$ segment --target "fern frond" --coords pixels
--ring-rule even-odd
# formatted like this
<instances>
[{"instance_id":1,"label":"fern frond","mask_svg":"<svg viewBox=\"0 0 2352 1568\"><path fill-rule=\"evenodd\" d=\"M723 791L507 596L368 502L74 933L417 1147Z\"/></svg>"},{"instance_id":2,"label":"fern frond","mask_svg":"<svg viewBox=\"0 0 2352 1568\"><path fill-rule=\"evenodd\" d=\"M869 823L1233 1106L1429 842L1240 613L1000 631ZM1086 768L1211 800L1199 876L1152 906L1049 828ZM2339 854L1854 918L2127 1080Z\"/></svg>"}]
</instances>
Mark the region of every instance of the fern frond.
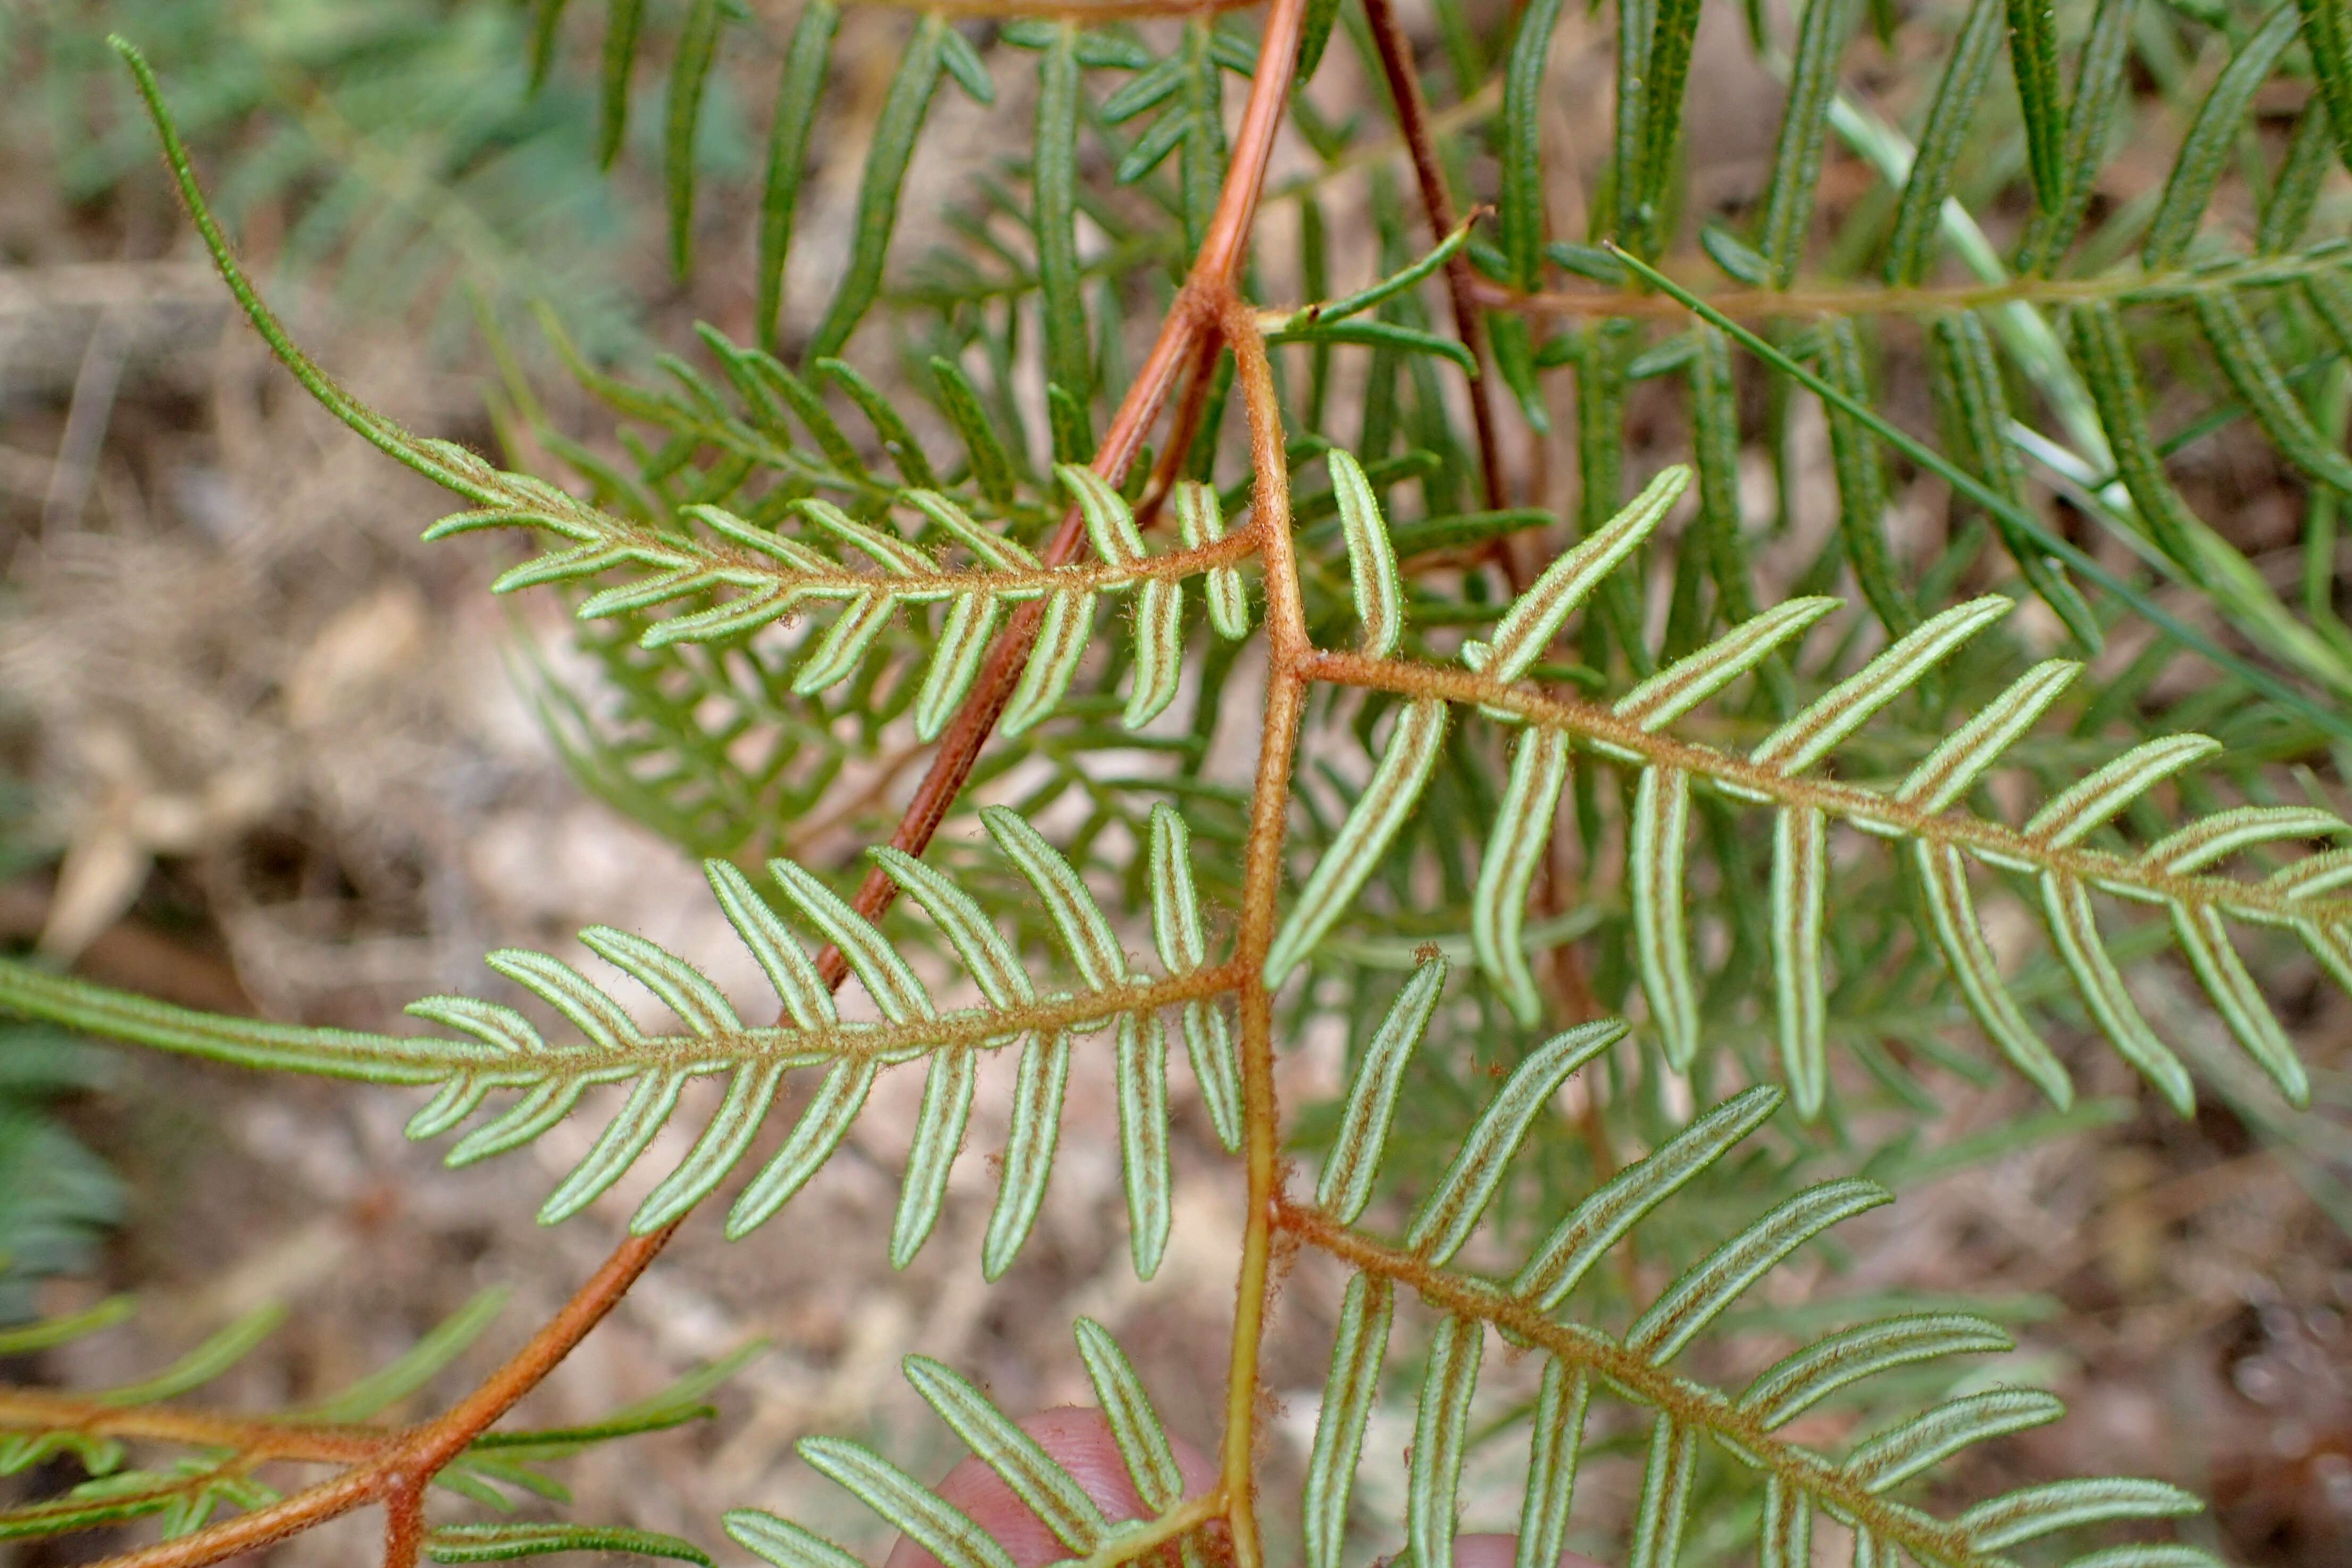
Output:
<instances>
[{"instance_id":1,"label":"fern frond","mask_svg":"<svg viewBox=\"0 0 2352 1568\"><path fill-rule=\"evenodd\" d=\"M1127 712L1130 728L1149 723L1175 695L1184 576L1208 573L1212 618L1224 636L1239 636L1244 625L1234 565L1255 547L1248 534L1225 535L1213 502L1190 493L1177 498L1187 535L1202 542L1172 554L1146 556L1126 500L1075 464L1060 469L1062 481L1082 499L1098 543L1113 543L1113 554L1049 569L1015 541L981 526L954 499L934 489L877 485L808 386L766 355L709 336L751 416L747 421L724 413L719 393L676 366L695 396L688 405L606 388L639 414L680 419L697 437L711 437L795 480L837 486L870 503L899 501L974 564L960 570L821 498L784 492L777 499L835 552L845 545L873 563L871 571L709 501L685 501L678 513L712 537L602 510L527 475L499 471L459 447L414 437L343 395L290 342L247 284L239 282L243 302L290 366L348 423L395 457L476 503L427 531L431 539L498 527L534 530L567 542L503 574L497 590L583 581L621 569L646 573L585 598L579 614L602 618L730 593L717 603L653 622L639 639L648 648L740 638L814 603L844 605L824 636L811 638L792 686L807 696L848 679L897 613L944 601L948 617L916 709L919 735L934 739L971 684L1004 605L1043 597L1046 620L1003 725L1013 733L1038 721L1061 700L1092 636L1097 595L1134 593L1137 678ZM860 403L886 429L886 444L919 474L920 453L877 397ZM801 454L783 423L786 406L812 431L824 457ZM221 266L239 279L225 246L211 230Z\"/></svg>"},{"instance_id":2,"label":"fern frond","mask_svg":"<svg viewBox=\"0 0 2352 1568\"><path fill-rule=\"evenodd\" d=\"M950 76L983 104L992 100L993 88L979 56L942 13L919 17L907 43L868 156L856 241L857 263L847 270L813 353L835 353L873 300L897 211L898 190L940 78ZM760 334L765 340L775 336L782 272L810 129L824 81L840 7L823 0L802 14L774 99L760 234ZM722 0L691 0L678 26L667 73L662 162L673 268L683 277L691 267L698 172L697 150L709 75L724 45L724 30L740 15ZM634 79L646 49L644 0L609 0L599 56L600 105L596 155L607 166L618 157L626 138ZM532 40L533 84L544 82L555 53L563 0L541 0Z\"/></svg>"},{"instance_id":3,"label":"fern frond","mask_svg":"<svg viewBox=\"0 0 2352 1568\"><path fill-rule=\"evenodd\" d=\"M1822 1398L1888 1371L1957 1354L2002 1352L2011 1342L1993 1322L1959 1313L1911 1313L1857 1324L1796 1349L1734 1396L1672 1369L1674 1358L1772 1268L1831 1226L1891 1198L1869 1182L1832 1182L1794 1194L1690 1267L1614 1335L1559 1311L1595 1262L1643 1219L1769 1118L1782 1101L1780 1089L1761 1086L1713 1109L1574 1206L1526 1256L1515 1274L1492 1279L1456 1271L1412 1231L1399 1246L1375 1239L1325 1204L1284 1208L1281 1226L1355 1270L1342 1305L1304 1491L1307 1563L1319 1568L1339 1562L1353 1478L1391 1341L1395 1297L1410 1289L1434 1317L1423 1367L1408 1492L1407 1542L1421 1562L1450 1563L1462 1442L1471 1421L1487 1330L1542 1358L1541 1385L1532 1410L1519 1549L1523 1564L1553 1561L1563 1538L1588 1411L1595 1397L1622 1401L1652 1418L1648 1461L1633 1521L1631 1562L1670 1563L1692 1516L1691 1471L1699 1438L1708 1439L1765 1481L1767 1503L1757 1527L1764 1562L1806 1563L1811 1518L1823 1512L1885 1549L1940 1568L1991 1568L2014 1543L2083 1523L2176 1515L2199 1506L2186 1492L2153 1480L2084 1480L2023 1489L1943 1521L1894 1494L1906 1483L1976 1443L2058 1418L2060 1404L2039 1391L2006 1388L1963 1395L1893 1423L1835 1458L1786 1435L1790 1422ZM1370 1131L1339 1143L1326 1172L1346 1167L1350 1191L1381 1152ZM1370 1052L1350 1089L1351 1105L1379 1095L1388 1059ZM1464 1155L1516 1100L1516 1082L1491 1103Z\"/></svg>"},{"instance_id":4,"label":"fern frond","mask_svg":"<svg viewBox=\"0 0 2352 1568\"><path fill-rule=\"evenodd\" d=\"M278 1490L237 1472L233 1466L192 1458L167 1469L117 1469L78 1485L67 1498L0 1511L0 1539L46 1538L146 1518L158 1519L164 1540L194 1535L221 1511L253 1510L281 1500Z\"/></svg>"},{"instance_id":5,"label":"fern frond","mask_svg":"<svg viewBox=\"0 0 2352 1568\"><path fill-rule=\"evenodd\" d=\"M122 1435L108 1430L101 1413L108 1410L157 1405L181 1397L221 1377L257 1349L286 1320L284 1308L271 1304L257 1308L222 1328L165 1369L147 1378L98 1392L70 1408L58 1409L37 1400L22 1401L23 1409L0 1410L0 1428L12 1434L0 1440L0 1475L15 1475L62 1455L70 1455L91 1479L117 1477L127 1455ZM93 1331L125 1314L114 1313L104 1321L83 1321L65 1326L68 1338Z\"/></svg>"},{"instance_id":6,"label":"fern frond","mask_svg":"<svg viewBox=\"0 0 2352 1568\"><path fill-rule=\"evenodd\" d=\"M1424 789L1449 702L1465 702L1527 730L1482 872L1481 889L1526 889L1523 865L1549 834L1566 773L1565 758L1529 763L1571 743L1638 773L1627 859L1641 981L1671 1061L1688 1061L1694 1026L1683 856L1691 787L1773 809L1770 930L1782 1062L1801 1116L1816 1115L1826 1093L1823 921L1832 821L1906 846L1946 963L1990 1037L2062 1107L2072 1096L2063 1070L2010 999L1981 938L1963 860L2033 878L2051 936L2100 1031L2186 1115L2194 1099L2186 1073L2132 1005L2092 911L2092 890L2165 910L2194 971L2241 1043L2296 1104L2309 1093L2304 1068L2231 945L2227 921L2290 931L2338 981L2352 983L2352 899L2338 891L2352 871L2342 852L2310 856L2257 879L2217 876L2208 868L2246 849L2352 834L2329 814L2300 808L2237 809L2199 820L2136 852L2086 843L2158 784L2219 749L2200 735L2150 741L2082 778L2016 827L1953 810L2065 687L2076 667L2051 660L2028 671L1891 787L1819 778L1811 772L1882 710L1919 688L1938 664L2011 606L1994 595L1934 616L1740 755L1669 738L1664 727L1826 611L1819 600L1785 605L1691 654L1607 707L1509 685L1612 563L1654 527L1684 479L1675 471L1502 613L1494 645L1465 644L1466 677L1410 660L1318 655L1318 678L1393 692L1407 702L1373 775L1292 910L1268 957L1267 981L1277 984L1338 920ZM1481 901L1479 962L1517 1005L1533 1008L1512 921Z\"/></svg>"},{"instance_id":7,"label":"fern frond","mask_svg":"<svg viewBox=\"0 0 2352 1568\"><path fill-rule=\"evenodd\" d=\"M1049 568L1016 542L982 527L952 498L928 489L905 492L905 504L972 564L951 568L910 542L814 497L789 503L808 531L798 539L713 505L689 502L682 512L711 537L629 521L511 474L484 482L493 504L449 516L426 532L434 539L489 528L523 528L552 535L567 543L505 573L494 591L590 580L624 568L646 573L590 595L578 607L582 618L603 618L729 593L717 603L651 622L639 639L647 648L740 638L816 604L842 605L824 634L809 638L791 682L795 693L813 696L851 677L893 616L934 602L947 605L947 620L914 710L919 738L934 740L971 688L1004 607L1036 598L1046 602L1045 622L1002 727L1015 734L1041 720L1063 699L1093 632L1098 595L1133 594L1136 679L1125 715L1130 729L1144 726L1175 697L1185 577L1229 569L1255 547L1245 533L1159 556L1146 554L1128 502L1087 469L1066 465L1060 471L1096 533L1099 559ZM817 547L816 539L857 552L879 570L863 569Z\"/></svg>"},{"instance_id":8,"label":"fern frond","mask_svg":"<svg viewBox=\"0 0 2352 1568\"><path fill-rule=\"evenodd\" d=\"M1153 903L1166 927L1164 978L1133 973L1102 910L1069 864L1014 813L993 807L983 815L1006 859L1052 919L1082 984L1076 991L1039 991L1021 960L967 893L914 858L884 847L874 859L943 931L983 996L981 1005L943 1010L899 952L814 875L790 860L771 860L768 871L793 911L838 952L882 1016L877 1022L844 1019L801 942L736 867L715 859L705 866L721 910L770 980L785 1017L778 1026L747 1026L726 997L694 966L646 938L600 926L580 933L590 951L653 994L679 1021L677 1030L646 1031L614 994L558 958L515 949L490 953L488 965L563 1017L579 1038L554 1044L520 1011L460 995L423 998L408 1010L458 1035L400 1037L217 1017L125 996L14 963L0 964L0 1005L123 1040L232 1063L438 1088L408 1126L413 1138L442 1137L467 1121L494 1090L519 1096L456 1142L448 1161L466 1164L532 1142L574 1112L597 1084L627 1088L595 1142L541 1206L541 1223L557 1223L592 1204L641 1160L694 1078L725 1076L726 1094L688 1153L643 1200L631 1223L638 1235L662 1229L709 1194L740 1163L793 1070L824 1069L790 1138L734 1201L726 1229L740 1237L772 1218L840 1146L881 1071L921 1059L929 1068L891 1249L901 1267L917 1253L934 1223L971 1101L975 1054L1024 1043L1012 1144L986 1256L990 1278L1008 1268L1035 1217L1052 1161L1072 1037L1115 1030L1122 1137L1139 1275L1156 1270L1169 1224L1168 1114L1162 1008L1180 1008L1189 1051L1221 1132L1234 1125L1238 1077L1231 1035L1215 1006L1233 977L1207 962L1181 820L1167 813L1151 875Z\"/></svg>"},{"instance_id":9,"label":"fern frond","mask_svg":"<svg viewBox=\"0 0 2352 1568\"><path fill-rule=\"evenodd\" d=\"M2319 484L2347 477L2283 383L2277 343L2311 344L2324 359L2339 346L2315 341L2291 294L2245 291L2226 276L2296 247L2326 141L2317 124L2326 85L2289 154L2251 259L2208 235L2229 149L2242 145L2253 85L2274 79L2299 20L2282 6L2235 46L2179 151L2137 268L2088 268L2063 283L2044 282L2076 236L2089 191L2115 141L2132 8L2101 5L2083 50L2073 103L2062 110L2046 6L1970 6L1916 144L1837 89L1836 68L1852 17L1837 4L1806 7L1785 72L1790 84L1780 142L1750 245L1710 226L1701 246L1743 288L1703 300L1653 268L1654 217L1614 213L1622 260L1589 247L1541 247L1543 180L1530 115L1549 11L1528 14L1504 83L1500 249L1486 268L1535 310L1591 324L1549 345L1539 363L1578 367L1584 527L1593 529L1616 501L1613 468L1626 436L1619 377L1690 362L1711 554L1717 572L1736 557L1737 508L1725 464L1720 384L1673 341L1639 352L1654 302L1619 290L1630 273L1732 331L1715 306L1819 324L1747 343L1778 371L1821 394L1828 409L1839 481L1843 564L1891 633L1911 625L1888 549L1875 445L1887 444L1942 477L1990 517L2020 573L2088 649L2101 634L2070 574L2118 600L2210 660L2333 731L2333 712L2163 611L2137 584L2075 551L2035 515L2020 451L2054 470L2058 489L2137 552L2156 541L2166 574L2208 599L2252 643L2320 686L2343 691L2347 673L2326 606L2300 617L2280 604L2244 555L2196 517L2165 479L2129 362L2193 329L2216 347L2225 405L2193 429L2199 435L2242 415ZM1888 289L1796 289L1825 137L1832 128L1880 172L1895 218L1881 257ZM1965 205L1979 193L1955 188L1951 173L2002 128L1978 129L2005 18L2036 207L2012 278ZM1932 314L1931 384L1950 425L1948 456L1900 435L1872 407L1860 372L1863 326L1874 316ZM2053 331L2040 300L2094 315L2161 295L2168 308L2094 345ZM1619 123L1618 174L1654 189L1654 147L1628 163L1627 124L1670 125L1675 108L1647 99ZM1999 383L2004 360L2048 404L2061 435L2012 422ZM1631 632L1622 592L1612 586L1609 615L1594 641L1642 671L1647 650ZM1980 289L1918 288L1946 249L1983 282ZM2340 247L2325 239L2293 254L2333 291ZM1647 13L1626 23L1620 63L1655 52ZM1545 293L1547 261L1610 287ZM2340 42L2318 7L2301 20L2315 55ZM1724 582L1717 605L1727 625L1753 611L1744 587ZM1859 229L1832 265L1848 268L1883 247ZM2125 214L2096 242L2113 248L2137 237ZM1677 589L1684 623L1707 607Z\"/></svg>"},{"instance_id":10,"label":"fern frond","mask_svg":"<svg viewBox=\"0 0 2352 1568\"><path fill-rule=\"evenodd\" d=\"M773 351L778 348L783 298L783 273L793 237L796 202L842 10L833 0L811 0L801 11L787 48L774 100L758 234L756 341Z\"/></svg>"}]
</instances>

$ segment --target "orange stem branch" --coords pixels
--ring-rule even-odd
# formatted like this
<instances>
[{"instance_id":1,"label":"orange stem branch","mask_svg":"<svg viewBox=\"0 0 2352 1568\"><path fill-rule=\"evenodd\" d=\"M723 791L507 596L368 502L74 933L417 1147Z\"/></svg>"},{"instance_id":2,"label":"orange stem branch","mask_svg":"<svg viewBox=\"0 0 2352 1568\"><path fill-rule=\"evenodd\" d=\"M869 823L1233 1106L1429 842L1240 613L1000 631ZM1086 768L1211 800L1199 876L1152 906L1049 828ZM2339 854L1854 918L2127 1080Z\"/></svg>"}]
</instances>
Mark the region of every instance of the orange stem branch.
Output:
<instances>
[{"instance_id":1,"label":"orange stem branch","mask_svg":"<svg viewBox=\"0 0 2352 1568\"><path fill-rule=\"evenodd\" d=\"M1396 110L1400 131L1409 153L1433 244L1452 234L1458 225L1431 130L1430 114L1411 46L1390 0L1364 0L1365 12ZM1491 394L1485 329L1475 295L1475 279L1466 251L1457 250L1448 260L1444 268L1457 333L1475 362L1467 382L1486 504L1492 510L1507 506Z\"/></svg>"},{"instance_id":2,"label":"orange stem branch","mask_svg":"<svg viewBox=\"0 0 2352 1568\"><path fill-rule=\"evenodd\" d=\"M256 1460L354 1464L375 1458L404 1435L400 1429L341 1424L310 1425L205 1410L156 1405L115 1406L98 1401L12 1389L0 1391L0 1430L71 1432L95 1437L165 1442L204 1447L230 1447Z\"/></svg>"}]
</instances>

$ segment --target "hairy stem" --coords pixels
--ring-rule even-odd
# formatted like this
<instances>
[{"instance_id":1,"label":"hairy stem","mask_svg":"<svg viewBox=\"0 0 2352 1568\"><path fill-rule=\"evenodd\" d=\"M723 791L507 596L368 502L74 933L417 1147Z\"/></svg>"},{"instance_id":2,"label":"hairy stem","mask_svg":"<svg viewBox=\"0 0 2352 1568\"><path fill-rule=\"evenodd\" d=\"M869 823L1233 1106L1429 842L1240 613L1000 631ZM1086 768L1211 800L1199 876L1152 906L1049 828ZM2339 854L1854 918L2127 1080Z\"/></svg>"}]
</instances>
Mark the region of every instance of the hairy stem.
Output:
<instances>
[{"instance_id":1,"label":"hairy stem","mask_svg":"<svg viewBox=\"0 0 2352 1568\"><path fill-rule=\"evenodd\" d=\"M384 1546L383 1562L385 1568L413 1568L420 1557L425 1533L423 1487L403 1487L386 1497L384 1504Z\"/></svg>"},{"instance_id":2,"label":"hairy stem","mask_svg":"<svg viewBox=\"0 0 2352 1568\"><path fill-rule=\"evenodd\" d=\"M1779 805L1817 807L1832 818L1869 825L1902 837L1953 846L1991 864L2026 864L2146 901L2214 905L2275 924L2332 924L2352 919L2352 895L2326 894L2299 899L2263 884L2207 873L2170 873L2142 859L2074 844L2053 846L2007 826L1955 811L1929 812L1885 794L1826 777L1793 773L1648 730L1599 705L1573 698L1549 697L1454 667L1318 651L1304 670L1311 679L1448 700L1515 714L1533 724L1558 729L1651 763L1674 769Z\"/></svg>"},{"instance_id":3,"label":"hairy stem","mask_svg":"<svg viewBox=\"0 0 2352 1568\"><path fill-rule=\"evenodd\" d=\"M417 1440L402 1456L403 1467L419 1470L419 1484L458 1456L477 1437L508 1412L573 1350L626 1293L676 1233L677 1222L659 1230L624 1240L557 1314L540 1329L528 1342L462 1401L422 1430Z\"/></svg>"},{"instance_id":4,"label":"hairy stem","mask_svg":"<svg viewBox=\"0 0 2352 1568\"><path fill-rule=\"evenodd\" d=\"M1265 570L1269 663L1262 742L1244 853L1244 902L1237 947L1245 1114L1248 1203L1229 1365L1225 1431L1220 1460L1239 1568L1256 1568L1259 1557L1253 1483L1259 1357L1266 1304L1274 1213L1280 1194L1279 1112L1273 1079L1272 994L1264 979L1264 958L1274 938L1292 763L1306 686L1299 668L1310 654L1291 541L1288 488L1278 405L1264 343L1246 308L1235 300L1226 316L1249 423L1254 472L1254 515Z\"/></svg>"},{"instance_id":5,"label":"hairy stem","mask_svg":"<svg viewBox=\"0 0 2352 1568\"><path fill-rule=\"evenodd\" d=\"M380 1500L383 1472L375 1466L352 1468L268 1507L232 1517L194 1534L102 1560L97 1568L201 1568L247 1552L257 1551Z\"/></svg>"},{"instance_id":6,"label":"hairy stem","mask_svg":"<svg viewBox=\"0 0 2352 1568\"><path fill-rule=\"evenodd\" d=\"M310 1425L216 1412L155 1405L123 1406L26 1390L0 1389L0 1429L30 1432L68 1431L94 1437L168 1442L201 1447L226 1447L258 1461L356 1464L375 1458L404 1435L398 1429L337 1424Z\"/></svg>"}]
</instances>

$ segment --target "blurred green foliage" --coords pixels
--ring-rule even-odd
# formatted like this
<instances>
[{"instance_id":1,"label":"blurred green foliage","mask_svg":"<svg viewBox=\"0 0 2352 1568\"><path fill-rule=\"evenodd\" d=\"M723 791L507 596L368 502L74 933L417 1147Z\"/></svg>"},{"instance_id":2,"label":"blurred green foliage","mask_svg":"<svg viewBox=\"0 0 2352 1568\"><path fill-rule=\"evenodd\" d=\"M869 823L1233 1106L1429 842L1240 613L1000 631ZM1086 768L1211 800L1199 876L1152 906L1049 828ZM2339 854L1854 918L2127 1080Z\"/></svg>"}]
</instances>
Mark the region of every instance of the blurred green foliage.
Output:
<instances>
[{"instance_id":1,"label":"blurred green foliage","mask_svg":"<svg viewBox=\"0 0 2352 1568\"><path fill-rule=\"evenodd\" d=\"M0 17L0 62L24 90L0 114L0 140L21 167L48 169L66 202L90 205L134 184L163 198L148 129L106 39L111 30L134 37L155 60L232 230L285 280L327 287L346 316L408 321L446 358L478 345L478 312L508 328L537 303L550 304L593 354L624 354L640 346L629 258L651 232L649 204L627 184L606 180L594 159L595 92L564 75L534 86L528 61L528 13L506 0L25 0ZM722 91L707 100L703 153L722 169L741 135Z\"/></svg>"},{"instance_id":2,"label":"blurred green foliage","mask_svg":"<svg viewBox=\"0 0 2352 1568\"><path fill-rule=\"evenodd\" d=\"M10 1021L0 1023L0 1325L33 1318L40 1279L87 1270L105 1233L122 1219L127 1201L123 1184L107 1163L84 1145L55 1114L60 1100L103 1085L115 1060L101 1048L55 1028ZM28 827L28 795L12 782L0 779L0 882L37 866L45 858Z\"/></svg>"}]
</instances>

